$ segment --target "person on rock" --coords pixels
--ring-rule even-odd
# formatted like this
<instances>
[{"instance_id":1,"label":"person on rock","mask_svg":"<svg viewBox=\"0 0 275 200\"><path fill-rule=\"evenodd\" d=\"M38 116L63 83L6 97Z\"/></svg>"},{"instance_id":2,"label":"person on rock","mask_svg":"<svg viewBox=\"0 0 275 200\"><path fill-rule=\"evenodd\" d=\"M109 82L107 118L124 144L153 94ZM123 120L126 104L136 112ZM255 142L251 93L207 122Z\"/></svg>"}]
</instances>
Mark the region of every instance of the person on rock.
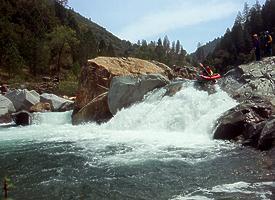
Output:
<instances>
[{"instance_id":1,"label":"person on rock","mask_svg":"<svg viewBox=\"0 0 275 200\"><path fill-rule=\"evenodd\" d=\"M272 37L269 33L269 31L265 31L264 38L264 50L265 56L272 56Z\"/></svg>"},{"instance_id":2,"label":"person on rock","mask_svg":"<svg viewBox=\"0 0 275 200\"><path fill-rule=\"evenodd\" d=\"M257 34L254 34L253 37L253 49L255 53L256 59L256 61L260 61L261 59L260 43L260 42L259 38Z\"/></svg>"}]
</instances>

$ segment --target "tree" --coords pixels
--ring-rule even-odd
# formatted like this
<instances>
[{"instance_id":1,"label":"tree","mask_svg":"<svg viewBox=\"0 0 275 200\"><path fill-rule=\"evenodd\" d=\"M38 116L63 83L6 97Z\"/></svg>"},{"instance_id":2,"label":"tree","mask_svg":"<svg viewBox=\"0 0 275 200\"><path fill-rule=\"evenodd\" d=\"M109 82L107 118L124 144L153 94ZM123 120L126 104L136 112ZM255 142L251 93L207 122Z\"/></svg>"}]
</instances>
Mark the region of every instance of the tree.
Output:
<instances>
[{"instance_id":1,"label":"tree","mask_svg":"<svg viewBox=\"0 0 275 200\"><path fill-rule=\"evenodd\" d=\"M157 42L157 45L155 51L156 55L156 59L161 62L164 62L164 58L165 54L164 49L163 47L161 38L159 38Z\"/></svg>"},{"instance_id":2,"label":"tree","mask_svg":"<svg viewBox=\"0 0 275 200\"><path fill-rule=\"evenodd\" d=\"M4 48L5 54L1 56L1 64L6 68L8 72L10 77L11 77L11 75L17 72L22 68L24 61L19 52L17 47L16 46L13 41L8 42L10 43L5 44Z\"/></svg>"},{"instance_id":3,"label":"tree","mask_svg":"<svg viewBox=\"0 0 275 200\"><path fill-rule=\"evenodd\" d=\"M107 48L107 55L111 57L114 57L115 55L115 53L113 45L110 43Z\"/></svg>"},{"instance_id":4,"label":"tree","mask_svg":"<svg viewBox=\"0 0 275 200\"><path fill-rule=\"evenodd\" d=\"M63 6L64 6L64 7L68 5L68 0L56 0L57 2L58 3Z\"/></svg>"},{"instance_id":5,"label":"tree","mask_svg":"<svg viewBox=\"0 0 275 200\"><path fill-rule=\"evenodd\" d=\"M163 47L165 51L166 55L169 51L170 49L170 42L167 35L166 35L163 40Z\"/></svg>"},{"instance_id":6,"label":"tree","mask_svg":"<svg viewBox=\"0 0 275 200\"><path fill-rule=\"evenodd\" d=\"M107 45L105 41L105 40L102 39L99 43L98 48L98 55L102 56L106 55L107 49Z\"/></svg>"},{"instance_id":7,"label":"tree","mask_svg":"<svg viewBox=\"0 0 275 200\"><path fill-rule=\"evenodd\" d=\"M249 16L249 10L250 10L249 6L247 2L245 2L242 14L243 18L242 23L244 23L248 21L249 19L250 21Z\"/></svg>"},{"instance_id":8,"label":"tree","mask_svg":"<svg viewBox=\"0 0 275 200\"><path fill-rule=\"evenodd\" d=\"M58 76L59 75L61 68L62 63L61 63L63 56L62 58L65 48L69 48L71 51L79 42L79 41L76 36L76 32L68 27L64 26L58 26L49 34L48 35L50 47L54 56L56 55L57 56L56 71L58 72Z\"/></svg>"},{"instance_id":9,"label":"tree","mask_svg":"<svg viewBox=\"0 0 275 200\"><path fill-rule=\"evenodd\" d=\"M205 54L204 49L201 43L199 42L198 41L196 55L197 59L199 62L203 62L203 60L204 60L206 55Z\"/></svg>"},{"instance_id":10,"label":"tree","mask_svg":"<svg viewBox=\"0 0 275 200\"><path fill-rule=\"evenodd\" d=\"M175 50L176 54L178 54L180 53L180 49L181 45L179 40L177 40L176 43L176 52Z\"/></svg>"}]
</instances>

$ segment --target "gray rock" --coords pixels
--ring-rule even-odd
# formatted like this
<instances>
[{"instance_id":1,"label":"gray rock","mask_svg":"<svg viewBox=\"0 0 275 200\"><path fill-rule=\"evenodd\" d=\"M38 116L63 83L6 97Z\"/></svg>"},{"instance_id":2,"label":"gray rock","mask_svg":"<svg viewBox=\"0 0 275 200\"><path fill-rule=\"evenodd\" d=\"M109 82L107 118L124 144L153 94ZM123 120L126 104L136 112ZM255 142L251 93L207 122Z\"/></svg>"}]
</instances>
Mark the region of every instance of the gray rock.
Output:
<instances>
[{"instance_id":1,"label":"gray rock","mask_svg":"<svg viewBox=\"0 0 275 200\"><path fill-rule=\"evenodd\" d=\"M4 115L8 113L11 113L16 111L12 102L6 97L2 95L0 95L0 116Z\"/></svg>"},{"instance_id":2,"label":"gray rock","mask_svg":"<svg viewBox=\"0 0 275 200\"><path fill-rule=\"evenodd\" d=\"M29 110L31 106L32 106L39 102L40 99L36 96L34 96L31 92L26 89L22 90L15 90L8 92L5 96L12 101L13 104L16 110L16 111L25 110Z\"/></svg>"},{"instance_id":3,"label":"gray rock","mask_svg":"<svg viewBox=\"0 0 275 200\"><path fill-rule=\"evenodd\" d=\"M40 99L40 94L34 90L31 90L30 93L37 98Z\"/></svg>"},{"instance_id":4,"label":"gray rock","mask_svg":"<svg viewBox=\"0 0 275 200\"><path fill-rule=\"evenodd\" d=\"M123 108L129 107L129 106L142 100L145 94L155 89L155 88L159 88L169 84L170 81L161 75L157 74L152 74L148 75L142 75L135 77L131 76L127 76L115 77L112 79L110 88L108 94L108 102L109 108L112 114L114 115L118 112L117 111Z\"/></svg>"},{"instance_id":5,"label":"gray rock","mask_svg":"<svg viewBox=\"0 0 275 200\"><path fill-rule=\"evenodd\" d=\"M16 111L15 110L15 109L12 102L9 99L2 95L0 95L0 123L8 123L12 122L12 119L10 114Z\"/></svg>"},{"instance_id":6,"label":"gray rock","mask_svg":"<svg viewBox=\"0 0 275 200\"><path fill-rule=\"evenodd\" d=\"M52 107L52 111L59 111L66 103L66 107L69 107L68 103L69 104L74 104L74 102L57 96L53 94L43 93L45 94L40 95L40 102L45 103L50 103L51 107ZM63 109L62 111L64 111Z\"/></svg>"},{"instance_id":7,"label":"gray rock","mask_svg":"<svg viewBox=\"0 0 275 200\"><path fill-rule=\"evenodd\" d=\"M270 58L265 58L261 61L257 62L253 62L249 64L241 65L235 68L224 75L224 78L219 81L221 88L227 92L233 97L241 101L247 99L251 98L253 96L261 96L270 99L275 98L275 75L274 71L275 67L275 57L268 57Z\"/></svg>"}]
</instances>

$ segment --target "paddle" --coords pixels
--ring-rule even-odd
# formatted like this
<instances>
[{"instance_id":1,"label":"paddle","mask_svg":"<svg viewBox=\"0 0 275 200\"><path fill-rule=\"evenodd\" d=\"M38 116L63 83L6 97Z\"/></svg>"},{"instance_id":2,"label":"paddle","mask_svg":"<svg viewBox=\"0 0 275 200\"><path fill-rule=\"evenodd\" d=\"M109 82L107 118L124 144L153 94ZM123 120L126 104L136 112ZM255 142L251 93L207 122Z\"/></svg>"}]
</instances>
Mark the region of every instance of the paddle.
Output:
<instances>
[{"instance_id":1,"label":"paddle","mask_svg":"<svg viewBox=\"0 0 275 200\"><path fill-rule=\"evenodd\" d=\"M203 71L207 71L206 72L210 78L212 76L207 70L202 63L199 63L199 65L205 70Z\"/></svg>"}]
</instances>

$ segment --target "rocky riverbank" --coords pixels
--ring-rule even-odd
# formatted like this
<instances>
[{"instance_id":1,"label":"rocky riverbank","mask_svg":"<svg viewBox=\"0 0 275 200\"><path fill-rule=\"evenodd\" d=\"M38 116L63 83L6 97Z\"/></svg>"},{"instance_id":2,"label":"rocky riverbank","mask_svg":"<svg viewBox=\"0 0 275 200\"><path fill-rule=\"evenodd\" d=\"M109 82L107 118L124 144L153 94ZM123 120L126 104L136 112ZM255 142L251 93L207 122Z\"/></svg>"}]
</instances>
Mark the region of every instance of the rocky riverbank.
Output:
<instances>
[{"instance_id":1,"label":"rocky riverbank","mask_svg":"<svg viewBox=\"0 0 275 200\"><path fill-rule=\"evenodd\" d=\"M8 123L13 120L19 124L24 125L31 123L29 119L32 112L41 112L50 111L59 112L73 109L72 122L75 125L88 122L94 122L101 123L110 120L119 110L130 106L142 100L145 94L157 88L166 88L166 95L173 95L179 91L182 87L182 82L176 83L174 80L178 78L193 79L197 70L173 70L164 64L152 61L152 62L134 58L121 58L99 57L88 61L88 65L82 68L77 95L75 103L73 101L59 97L53 94L44 93L40 95L36 91L22 90L14 90L9 92L4 96L0 96L1 105L0 112L0 123ZM217 121L216 128L214 132L214 139L230 140L254 147L261 150L267 150L272 149L275 145L275 57L270 57L258 62L254 62L236 67L227 73L218 83L222 89L239 102L239 105L223 114ZM208 90L207 86L202 88Z\"/></svg>"},{"instance_id":2,"label":"rocky riverbank","mask_svg":"<svg viewBox=\"0 0 275 200\"><path fill-rule=\"evenodd\" d=\"M214 134L214 138L217 139L233 140L252 147L263 150L268 150L275 147L275 57L270 57L257 62L253 62L249 64L239 66L228 72L223 79L219 83L222 89L224 90L240 103L239 105L225 113L218 119L217 128Z\"/></svg>"},{"instance_id":3,"label":"rocky riverbank","mask_svg":"<svg viewBox=\"0 0 275 200\"><path fill-rule=\"evenodd\" d=\"M43 93L41 95L34 90L30 91L26 89L17 89L9 91L4 95L0 95L0 123L9 123L14 122L18 125L30 125L32 122L32 113L37 112L50 112L48 111L57 112L61 112L69 110L72 110L74 105L74 101L57 96L53 94Z\"/></svg>"}]
</instances>

